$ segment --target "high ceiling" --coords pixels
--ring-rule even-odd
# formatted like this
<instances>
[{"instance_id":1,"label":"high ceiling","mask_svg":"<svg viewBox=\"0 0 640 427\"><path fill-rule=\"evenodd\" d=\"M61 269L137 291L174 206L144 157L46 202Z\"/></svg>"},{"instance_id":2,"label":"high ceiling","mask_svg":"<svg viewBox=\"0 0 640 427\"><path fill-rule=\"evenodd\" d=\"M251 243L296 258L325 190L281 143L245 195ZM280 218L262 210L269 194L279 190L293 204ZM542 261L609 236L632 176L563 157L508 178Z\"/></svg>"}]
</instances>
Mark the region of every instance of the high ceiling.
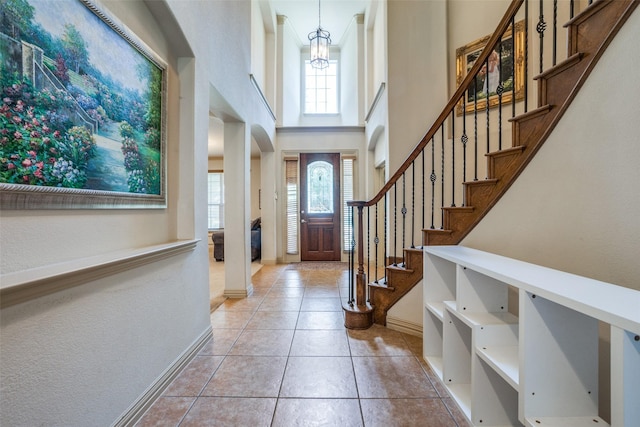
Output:
<instances>
[{"instance_id":1,"label":"high ceiling","mask_svg":"<svg viewBox=\"0 0 640 427\"><path fill-rule=\"evenodd\" d=\"M340 43L345 31L350 25L354 15L359 14L364 14L367 6L373 0L320 0L320 12L321 24L324 29L330 32L333 45L337 45ZM308 37L309 32L314 31L318 26L318 0L270 0L272 10L278 15L283 15L287 16L288 23L293 27L300 40L301 44L308 43Z\"/></svg>"},{"instance_id":2,"label":"high ceiling","mask_svg":"<svg viewBox=\"0 0 640 427\"><path fill-rule=\"evenodd\" d=\"M316 0L266 0L271 13L287 16L287 25L291 25L299 39L301 45L308 44L308 33L318 28L318 6L320 5L320 21L323 28L330 32L333 46L339 46L342 41L342 37L351 24L355 15L364 13L369 4L377 0L320 0L320 3ZM210 124L209 137L209 157L222 157L223 151L221 129L221 123L215 122ZM258 156L259 152L255 143L252 146L252 156Z\"/></svg>"}]
</instances>

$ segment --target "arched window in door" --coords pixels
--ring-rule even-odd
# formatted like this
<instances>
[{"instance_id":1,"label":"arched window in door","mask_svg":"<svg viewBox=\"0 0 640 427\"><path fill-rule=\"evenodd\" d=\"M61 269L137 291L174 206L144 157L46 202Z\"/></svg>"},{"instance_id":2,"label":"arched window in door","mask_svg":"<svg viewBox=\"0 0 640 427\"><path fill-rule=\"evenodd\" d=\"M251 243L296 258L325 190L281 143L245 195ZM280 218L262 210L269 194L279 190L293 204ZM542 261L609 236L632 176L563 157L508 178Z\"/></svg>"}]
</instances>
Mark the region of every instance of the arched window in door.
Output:
<instances>
[{"instance_id":1,"label":"arched window in door","mask_svg":"<svg viewBox=\"0 0 640 427\"><path fill-rule=\"evenodd\" d=\"M333 165L325 161L316 161L307 165L307 178L308 204L307 208L309 213L333 213Z\"/></svg>"}]
</instances>

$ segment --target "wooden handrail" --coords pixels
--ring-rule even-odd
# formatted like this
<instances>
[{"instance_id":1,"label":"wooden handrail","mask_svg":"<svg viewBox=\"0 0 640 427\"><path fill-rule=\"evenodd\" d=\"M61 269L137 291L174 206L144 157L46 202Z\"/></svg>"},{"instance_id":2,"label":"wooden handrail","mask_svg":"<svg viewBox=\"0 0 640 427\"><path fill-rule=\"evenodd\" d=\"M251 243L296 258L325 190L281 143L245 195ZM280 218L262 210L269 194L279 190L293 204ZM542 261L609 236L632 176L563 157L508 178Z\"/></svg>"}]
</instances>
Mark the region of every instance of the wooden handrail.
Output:
<instances>
[{"instance_id":1,"label":"wooden handrail","mask_svg":"<svg viewBox=\"0 0 640 427\"><path fill-rule=\"evenodd\" d=\"M429 130L396 172L375 196L370 201L356 201L347 203L350 206L373 206L381 200L386 192L388 192L424 149L455 107L458 101L464 94L471 85L476 76L487 60L490 54L495 48L510 25L513 19L525 0L512 0L512 2L506 11L493 34L491 36L482 52L436 120Z\"/></svg>"}]
</instances>

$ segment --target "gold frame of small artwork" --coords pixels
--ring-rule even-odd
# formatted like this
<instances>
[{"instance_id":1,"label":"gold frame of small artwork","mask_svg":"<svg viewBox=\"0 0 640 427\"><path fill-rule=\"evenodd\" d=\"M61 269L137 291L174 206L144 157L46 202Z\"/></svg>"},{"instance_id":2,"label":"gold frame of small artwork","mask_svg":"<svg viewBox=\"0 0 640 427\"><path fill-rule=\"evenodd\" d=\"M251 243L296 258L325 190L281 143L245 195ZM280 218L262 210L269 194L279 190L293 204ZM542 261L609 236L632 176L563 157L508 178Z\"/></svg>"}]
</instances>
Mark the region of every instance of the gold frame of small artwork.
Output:
<instances>
[{"instance_id":1,"label":"gold frame of small artwork","mask_svg":"<svg viewBox=\"0 0 640 427\"><path fill-rule=\"evenodd\" d=\"M524 55L524 20L515 23L515 38L511 27L505 32L500 43L509 46L513 43L514 49L515 61L511 61L511 46L503 50L503 57L501 63L508 65L504 67L509 75L502 75L502 81L506 88L502 95L502 105L513 102L514 93L513 88L515 82L515 99L520 100L524 98L524 68L525 64ZM488 42L490 35L488 35L461 47L456 50L456 85L459 86ZM472 82L470 89L465 92L464 113L475 111L476 103L473 97L474 93L472 89L474 87ZM477 101L477 110L483 110L487 108L487 96L480 90ZM493 93L488 97L489 108L496 107L499 103L499 95ZM463 99L459 99L456 109L457 115L463 115ZM484 84L484 80L480 80L476 77L475 88ZM515 68L515 81L513 74Z\"/></svg>"}]
</instances>

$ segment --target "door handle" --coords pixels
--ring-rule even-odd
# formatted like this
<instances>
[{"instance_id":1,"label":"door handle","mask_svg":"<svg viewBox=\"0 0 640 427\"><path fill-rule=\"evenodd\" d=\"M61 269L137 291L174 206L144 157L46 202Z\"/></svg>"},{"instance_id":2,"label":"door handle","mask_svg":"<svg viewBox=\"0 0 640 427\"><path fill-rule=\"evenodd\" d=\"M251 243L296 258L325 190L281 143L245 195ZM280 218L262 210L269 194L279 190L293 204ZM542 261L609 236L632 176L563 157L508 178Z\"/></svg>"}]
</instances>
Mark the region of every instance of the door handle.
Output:
<instances>
[{"instance_id":1,"label":"door handle","mask_svg":"<svg viewBox=\"0 0 640 427\"><path fill-rule=\"evenodd\" d=\"M301 219L301 223L306 223L307 221L305 219Z\"/></svg>"}]
</instances>

